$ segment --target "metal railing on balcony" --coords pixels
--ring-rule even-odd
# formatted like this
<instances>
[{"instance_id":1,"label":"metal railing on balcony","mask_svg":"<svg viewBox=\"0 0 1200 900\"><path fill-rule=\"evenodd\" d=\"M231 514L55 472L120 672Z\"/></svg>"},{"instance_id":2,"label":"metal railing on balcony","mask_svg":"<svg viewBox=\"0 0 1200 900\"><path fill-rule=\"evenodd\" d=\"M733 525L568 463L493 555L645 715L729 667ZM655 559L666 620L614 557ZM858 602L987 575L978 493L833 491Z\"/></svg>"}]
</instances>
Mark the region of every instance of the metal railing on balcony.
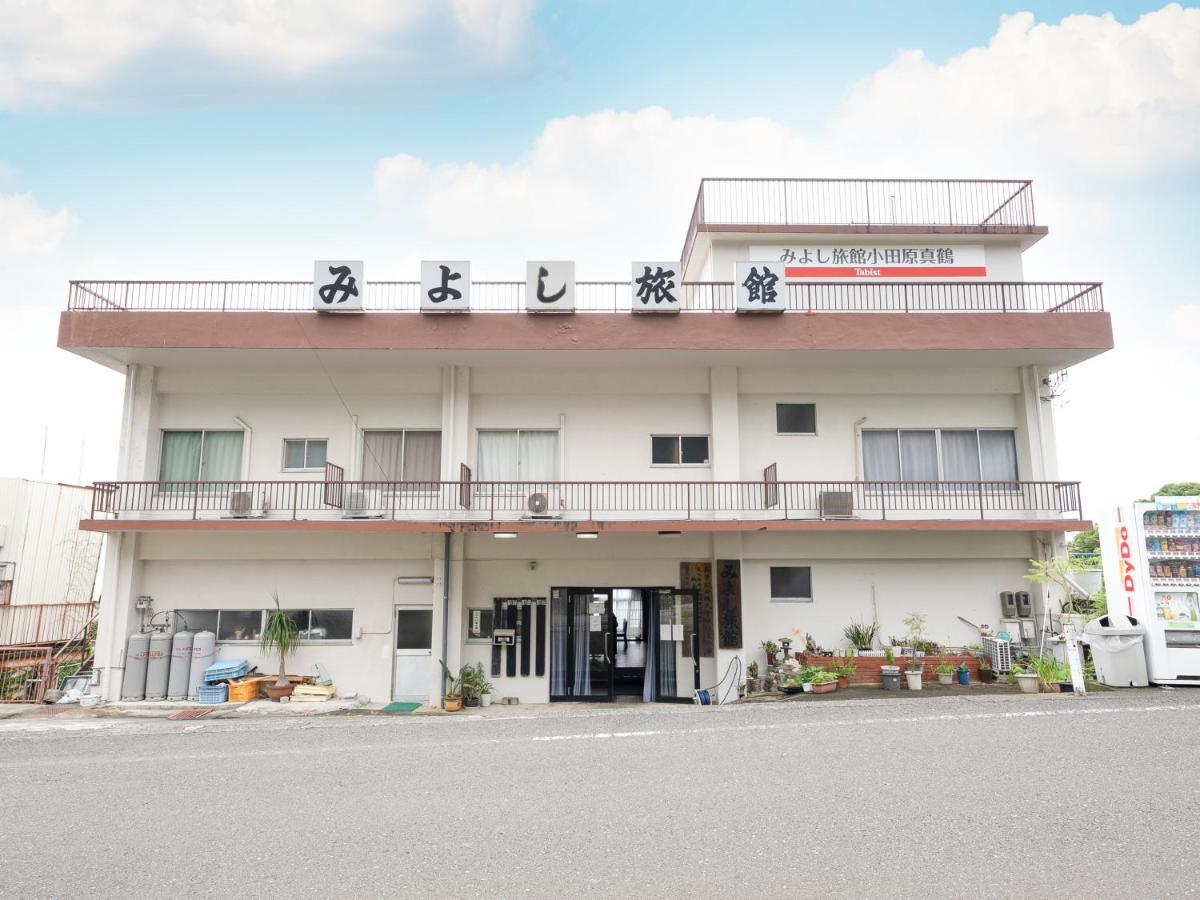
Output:
<instances>
[{"instance_id":1,"label":"metal railing on balcony","mask_svg":"<svg viewBox=\"0 0 1200 900\"><path fill-rule=\"evenodd\" d=\"M977 281L973 282L809 282L786 284L785 310L796 312L1090 312L1103 310L1102 286L1098 283ZM67 309L93 311L236 311L305 312L312 310L312 282L220 282L72 281ZM577 285L576 310L582 313L625 313L631 310L632 290L630 282L581 282ZM419 313L420 305L418 282L367 282L363 305L370 312ZM681 307L687 313L730 313L736 310L733 282L694 282L682 284ZM472 287L472 311L483 313L517 313L525 311L524 282L473 282Z\"/></svg>"},{"instance_id":2,"label":"metal railing on balcony","mask_svg":"<svg viewBox=\"0 0 1200 900\"><path fill-rule=\"evenodd\" d=\"M891 226L976 228L982 231L1023 231L1036 226L1031 181L1025 180L867 179L729 178L708 178L701 180L682 255L685 264L690 257L697 232L704 226L720 225L865 227L870 228Z\"/></svg>"},{"instance_id":3,"label":"metal railing on balcony","mask_svg":"<svg viewBox=\"0 0 1200 900\"><path fill-rule=\"evenodd\" d=\"M25 645L55 643L68 640L77 633L95 617L98 604L91 602L80 603L32 604L17 604L0 606L0 645Z\"/></svg>"},{"instance_id":4,"label":"metal railing on balcony","mask_svg":"<svg viewBox=\"0 0 1200 900\"><path fill-rule=\"evenodd\" d=\"M901 518L1082 518L1078 482L1002 481L891 482L887 481L579 481L522 482L464 481L412 482L340 481L101 482L94 485L92 518L302 520L340 518L382 519L427 522L499 522L535 518L592 521L732 519ZM530 514L530 499L540 494L546 511L539 515Z\"/></svg>"}]
</instances>

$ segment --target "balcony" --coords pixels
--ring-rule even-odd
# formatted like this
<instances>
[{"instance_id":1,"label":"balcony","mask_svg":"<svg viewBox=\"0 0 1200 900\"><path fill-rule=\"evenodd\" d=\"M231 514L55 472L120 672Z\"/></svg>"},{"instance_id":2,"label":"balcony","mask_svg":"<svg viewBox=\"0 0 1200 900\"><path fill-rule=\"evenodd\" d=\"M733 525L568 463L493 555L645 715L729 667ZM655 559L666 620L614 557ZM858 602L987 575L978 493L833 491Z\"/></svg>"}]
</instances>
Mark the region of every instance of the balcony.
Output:
<instances>
[{"instance_id":1,"label":"balcony","mask_svg":"<svg viewBox=\"0 0 1200 900\"><path fill-rule=\"evenodd\" d=\"M204 530L590 531L937 530L1024 530L1075 531L1088 527L1082 519L1078 482L959 482L777 481L770 467L762 481L590 481L506 482L474 481L464 466L462 480L433 482L299 481L163 482L104 482L95 484L92 515L82 526L95 531Z\"/></svg>"},{"instance_id":2,"label":"balcony","mask_svg":"<svg viewBox=\"0 0 1200 900\"><path fill-rule=\"evenodd\" d=\"M705 231L823 233L940 233L1044 235L1045 229L1036 225L1030 180L712 178L701 181L682 253L685 272L698 234Z\"/></svg>"},{"instance_id":3,"label":"balcony","mask_svg":"<svg viewBox=\"0 0 1200 900\"><path fill-rule=\"evenodd\" d=\"M792 283L785 286L786 311L794 313L892 313L896 314L947 313L1071 313L1104 311L1102 285L1088 282L981 282L863 283L831 282ZM312 312L312 283L267 281L71 281L67 311L96 312ZM578 282L575 309L580 313L630 313L633 286L628 282ZM420 286L418 282L367 282L364 292L364 306L367 312L420 313ZM472 313L525 313L525 282L472 282ZM736 304L733 282L684 282L682 308L684 313L734 313Z\"/></svg>"},{"instance_id":4,"label":"balcony","mask_svg":"<svg viewBox=\"0 0 1200 900\"><path fill-rule=\"evenodd\" d=\"M93 602L77 603L17 604L0 606L0 646L53 644L67 641L75 637L90 624L97 614L98 604Z\"/></svg>"}]
</instances>

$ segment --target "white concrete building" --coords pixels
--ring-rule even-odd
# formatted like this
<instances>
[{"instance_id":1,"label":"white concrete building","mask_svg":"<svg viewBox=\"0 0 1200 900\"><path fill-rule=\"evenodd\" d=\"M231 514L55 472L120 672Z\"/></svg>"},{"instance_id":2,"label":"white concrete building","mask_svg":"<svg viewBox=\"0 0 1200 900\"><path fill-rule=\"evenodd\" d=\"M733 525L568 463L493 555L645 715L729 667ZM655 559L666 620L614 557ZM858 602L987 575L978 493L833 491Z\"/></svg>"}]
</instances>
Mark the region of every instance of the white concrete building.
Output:
<instances>
[{"instance_id":1,"label":"white concrete building","mask_svg":"<svg viewBox=\"0 0 1200 900\"><path fill-rule=\"evenodd\" d=\"M967 621L996 623L999 591L1023 590L1028 558L1047 555L1083 522L1077 482L1059 480L1050 397L1054 374L1113 346L1097 283L1025 283L1020 255L1048 231L1035 223L1029 182L708 180L702 183L679 263L636 264L634 281L573 284L573 271L553 262L529 263L530 283L470 283L461 262L428 265L424 283L363 283L352 263L322 262L317 283L72 283L59 346L127 374L119 471L101 486L83 528L110 534L97 662L109 698L119 690L126 635L139 627L138 596L218 635L220 656L258 656L253 640L274 590L296 614L304 639L292 671L308 674L318 662L345 693L437 701L439 663L483 662L500 694L537 702L555 699L689 698L696 684L713 684L734 656L762 661L759 641L785 636L841 648L849 620L878 621L882 636L902 633L906 614L925 612L930 639L953 646L978 640ZM435 314L439 288L467 286L468 313ZM353 276L361 315L328 314ZM517 629L516 647L493 644L493 626ZM675 273L665 295L651 290L659 266Z\"/></svg>"}]
</instances>

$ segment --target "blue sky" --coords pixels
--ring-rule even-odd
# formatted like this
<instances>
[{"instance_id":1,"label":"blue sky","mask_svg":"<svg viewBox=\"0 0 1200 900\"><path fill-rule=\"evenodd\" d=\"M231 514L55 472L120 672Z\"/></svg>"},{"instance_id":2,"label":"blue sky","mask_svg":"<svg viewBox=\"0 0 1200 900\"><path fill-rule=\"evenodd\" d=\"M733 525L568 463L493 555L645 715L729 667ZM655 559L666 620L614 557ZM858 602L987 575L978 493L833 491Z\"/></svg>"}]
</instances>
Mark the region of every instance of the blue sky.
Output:
<instances>
[{"instance_id":1,"label":"blue sky","mask_svg":"<svg viewBox=\"0 0 1200 900\"><path fill-rule=\"evenodd\" d=\"M531 3L526 0L414 0L403 7L378 0L347 0L301 14L287 0L257 5L256 19L235 1L162 0L135 19L108 0L59 4L0 0L0 277L28 286L0 306L0 367L44 372L45 397L11 401L29 427L0 450L0 472L39 474L42 424L52 431L49 477L77 477L79 441L87 438L86 477L109 477L114 459L119 382L52 349L67 277L305 277L314 257L363 256L375 276L410 277L421 256L471 257L482 277L516 277L527 254L546 250L580 260L581 277L620 277L630 258L662 258L677 252L699 175L1032 177L1050 237L1027 255L1026 277L1105 280L1120 351L1078 370L1061 414L1064 453L1113 496L1171 478L1196 477L1200 429L1184 430L1181 447L1163 451L1134 479L1112 481L1108 457L1091 451L1110 440L1100 419L1115 402L1136 407L1144 418L1164 414L1121 374L1155 357L1164 334L1179 350L1171 378L1200 376L1187 351L1200 345L1200 304L1177 266L1193 255L1187 235L1200 195L1200 11L1157 4L839 3ZM548 196L571 198L569 222L544 222Z\"/></svg>"}]
</instances>

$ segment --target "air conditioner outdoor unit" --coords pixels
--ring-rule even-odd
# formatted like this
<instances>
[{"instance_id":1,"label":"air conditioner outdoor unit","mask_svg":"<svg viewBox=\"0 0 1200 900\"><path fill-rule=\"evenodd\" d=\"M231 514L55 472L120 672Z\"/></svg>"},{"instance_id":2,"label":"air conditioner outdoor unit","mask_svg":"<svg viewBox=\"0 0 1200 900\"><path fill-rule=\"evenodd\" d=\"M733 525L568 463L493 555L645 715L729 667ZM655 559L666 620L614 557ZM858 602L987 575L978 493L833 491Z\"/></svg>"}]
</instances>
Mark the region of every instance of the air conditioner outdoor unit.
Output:
<instances>
[{"instance_id":1,"label":"air conditioner outdoor unit","mask_svg":"<svg viewBox=\"0 0 1200 900\"><path fill-rule=\"evenodd\" d=\"M373 518L381 515L372 511L369 492L364 491L347 491L342 513L344 518Z\"/></svg>"},{"instance_id":2,"label":"air conditioner outdoor unit","mask_svg":"<svg viewBox=\"0 0 1200 900\"><path fill-rule=\"evenodd\" d=\"M822 491L819 498L820 506L820 514L822 518L848 518L854 516L853 501L853 493L849 491Z\"/></svg>"},{"instance_id":3,"label":"air conditioner outdoor unit","mask_svg":"<svg viewBox=\"0 0 1200 900\"><path fill-rule=\"evenodd\" d=\"M229 495L229 512L232 517L247 517L251 515L253 507L253 493L250 491L231 491Z\"/></svg>"},{"instance_id":4,"label":"air conditioner outdoor unit","mask_svg":"<svg viewBox=\"0 0 1200 900\"><path fill-rule=\"evenodd\" d=\"M560 518L558 514L549 511L549 498L547 494L542 492L535 492L527 498L527 507L530 517L535 518Z\"/></svg>"}]
</instances>

